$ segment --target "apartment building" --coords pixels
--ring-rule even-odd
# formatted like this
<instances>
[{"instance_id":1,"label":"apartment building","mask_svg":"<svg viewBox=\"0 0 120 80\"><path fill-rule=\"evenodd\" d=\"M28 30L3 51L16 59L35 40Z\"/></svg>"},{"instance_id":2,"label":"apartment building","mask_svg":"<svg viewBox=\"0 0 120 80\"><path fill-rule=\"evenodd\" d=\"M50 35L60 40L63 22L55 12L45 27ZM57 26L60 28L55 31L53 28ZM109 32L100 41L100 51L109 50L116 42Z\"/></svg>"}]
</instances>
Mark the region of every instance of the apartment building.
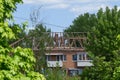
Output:
<instances>
[{"instance_id":1,"label":"apartment building","mask_svg":"<svg viewBox=\"0 0 120 80\"><path fill-rule=\"evenodd\" d=\"M53 40L51 41L53 41L53 45L52 46L48 46L47 45L46 50L50 50L48 54L47 52L46 55L47 66L51 68L58 67L66 69L66 71L69 73L67 74L73 76L77 74L81 74L83 69L87 66L92 66L91 60L92 61L89 57L87 52L84 49L84 44L83 44L86 40L86 33L77 32L71 33L62 33L58 32L56 33L52 33L52 35L51 35Z\"/></svg>"},{"instance_id":2,"label":"apartment building","mask_svg":"<svg viewBox=\"0 0 120 80\"><path fill-rule=\"evenodd\" d=\"M86 42L87 41L86 36L87 38L87 33L83 32L66 32L68 33L62 32L45 32L39 39L47 40L45 41L45 45L47 53L45 54L46 56L47 65L49 68L53 68L57 67L64 68L68 74L69 75L73 76L77 74L81 74L83 69L87 66L92 66L91 60L92 61L89 57L87 52L85 50L84 46L84 42ZM31 39L30 37L32 43L32 47L31 47L36 54L39 52L39 46L40 44L34 40L34 35ZM21 41L25 38L23 38L17 41L10 45L14 47L15 46ZM22 47L24 47L23 45ZM45 37L46 36L48 37Z\"/></svg>"}]
</instances>

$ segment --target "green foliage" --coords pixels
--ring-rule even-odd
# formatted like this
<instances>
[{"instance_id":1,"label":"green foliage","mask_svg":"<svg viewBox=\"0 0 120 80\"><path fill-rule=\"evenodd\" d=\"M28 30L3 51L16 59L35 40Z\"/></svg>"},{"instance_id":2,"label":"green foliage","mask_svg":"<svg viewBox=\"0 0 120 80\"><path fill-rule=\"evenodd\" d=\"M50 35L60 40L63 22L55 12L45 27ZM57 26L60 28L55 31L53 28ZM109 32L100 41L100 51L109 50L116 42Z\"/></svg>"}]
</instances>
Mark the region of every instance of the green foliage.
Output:
<instances>
[{"instance_id":1,"label":"green foliage","mask_svg":"<svg viewBox=\"0 0 120 80\"><path fill-rule=\"evenodd\" d=\"M1 5L0 10L0 80L45 80L44 76L36 72L35 73L33 67L36 60L35 59L33 56L33 54L32 50L28 49L29 48L24 48L24 49L20 47L12 48L13 47L9 46L9 43L8 42L13 39L15 39L15 34L13 30L9 27L8 22L7 20L10 19L11 21L12 17L12 12L14 12L16 8L16 4L23 2L20 0L0 0L0 7ZM16 31L20 31L17 25L16 27Z\"/></svg>"},{"instance_id":2,"label":"green foliage","mask_svg":"<svg viewBox=\"0 0 120 80\"><path fill-rule=\"evenodd\" d=\"M119 74L120 76L120 67L116 67L113 74L113 79L115 80L119 80L120 78Z\"/></svg>"},{"instance_id":3,"label":"green foliage","mask_svg":"<svg viewBox=\"0 0 120 80\"><path fill-rule=\"evenodd\" d=\"M12 19L12 13L16 10L16 6L18 3L22 3L22 0L0 0L0 22L3 22L8 19Z\"/></svg>"},{"instance_id":4,"label":"green foliage","mask_svg":"<svg viewBox=\"0 0 120 80\"><path fill-rule=\"evenodd\" d=\"M86 14L83 14L79 16L74 20L72 25L69 26L71 27L69 27L64 31L67 32L87 32L92 30L90 29L96 25L96 20L97 22L96 17L94 14L84 13Z\"/></svg>"},{"instance_id":5,"label":"green foliage","mask_svg":"<svg viewBox=\"0 0 120 80\"><path fill-rule=\"evenodd\" d=\"M119 50L119 46L120 46L118 42L118 36L120 33L120 25L119 27L120 23L119 21L120 19L120 10L117 10L117 7L115 7L111 10L107 7L106 6L106 10L104 13L101 8L100 10L99 10L96 16L98 16L97 25L93 28L92 32L93 33L89 35L89 39L88 40L89 44L87 48L89 50L97 56L104 56L107 58L105 59L111 60L108 58L112 58L114 54L114 51L118 51Z\"/></svg>"},{"instance_id":6,"label":"green foliage","mask_svg":"<svg viewBox=\"0 0 120 80\"><path fill-rule=\"evenodd\" d=\"M102 8L96 13L98 14L92 14L86 13L88 14L81 15L73 21L73 25L71 25L67 30L66 28L65 32L84 32L84 31L88 32L88 37L86 45L86 49L93 60L93 66L91 67L87 67L86 71L84 72L83 73L83 77L87 76L88 78L86 79L91 80L118 80L120 79L119 74L120 69L119 71L120 63L120 58L119 60L120 54L120 10L117 9L117 6L116 6L112 9L111 9L107 7L106 8L104 12Z\"/></svg>"},{"instance_id":7,"label":"green foliage","mask_svg":"<svg viewBox=\"0 0 120 80\"><path fill-rule=\"evenodd\" d=\"M37 72L31 71L32 72L28 72L30 73L26 75L29 77L30 77L31 80L46 80L43 75Z\"/></svg>"},{"instance_id":8,"label":"green foliage","mask_svg":"<svg viewBox=\"0 0 120 80\"><path fill-rule=\"evenodd\" d=\"M15 42L17 38L18 39L25 37L27 34L26 35L26 30L27 22L23 22L25 23L22 23L22 25L16 24L14 23L10 25L9 26L15 34L15 39L16 37Z\"/></svg>"},{"instance_id":9,"label":"green foliage","mask_svg":"<svg viewBox=\"0 0 120 80\"><path fill-rule=\"evenodd\" d=\"M36 80L45 80L43 76L44 75L42 75L38 73L34 72L33 67L33 66L35 62L35 57L34 59L32 50L26 48L24 49L20 47L14 48L16 49L10 48L5 48L1 47L0 56L1 57L0 60L0 75L1 73L0 78L1 76L0 80L1 79L5 80L3 79L12 80L14 79L17 80L15 79L22 80L20 79L25 80L27 79L28 80L34 79L33 80L35 79Z\"/></svg>"},{"instance_id":10,"label":"green foliage","mask_svg":"<svg viewBox=\"0 0 120 80\"><path fill-rule=\"evenodd\" d=\"M90 67L90 68L85 69L86 70L86 74L84 73L85 75L84 76L87 76L89 80L111 80L111 76L112 76L112 67L110 62L106 62L106 61L104 61L105 59L104 57L96 57L96 58L94 58L94 60L93 60L94 62L93 63L94 63L94 66ZM86 75L87 74L87 75Z\"/></svg>"},{"instance_id":11,"label":"green foliage","mask_svg":"<svg viewBox=\"0 0 120 80\"><path fill-rule=\"evenodd\" d=\"M66 73L65 69L61 68L58 66L57 67L51 68L46 68L44 72L44 74L46 78L46 80L82 80L79 76L68 76L67 71ZM84 80L86 79L82 79Z\"/></svg>"},{"instance_id":12,"label":"green foliage","mask_svg":"<svg viewBox=\"0 0 120 80\"><path fill-rule=\"evenodd\" d=\"M118 10L116 6L112 9L109 9L107 6L105 11L104 12L101 8L96 15L97 17L97 25L93 27L92 32L93 33L89 33L88 38L88 42L89 42L86 47L87 51L88 51L93 54L94 54L93 62L93 66L88 69L88 73L86 73L89 79L90 80L94 80L92 79L99 80L119 80L119 74L120 58L119 60L120 54L119 55L120 49L120 36L119 38L120 32L120 10Z\"/></svg>"},{"instance_id":13,"label":"green foliage","mask_svg":"<svg viewBox=\"0 0 120 80\"><path fill-rule=\"evenodd\" d=\"M32 40L29 39L28 41L28 39L26 40L28 44L26 45L32 48L36 48L40 51L36 52L35 53L36 62L35 67L35 71L40 72L41 74L42 69L47 67L45 55L45 53L47 53L45 49L45 43L47 43L50 38L50 36L49 32L51 32L51 30L46 28L46 27L41 24L37 24L35 27L35 29L29 30L28 36L31 37Z\"/></svg>"},{"instance_id":14,"label":"green foliage","mask_svg":"<svg viewBox=\"0 0 120 80\"><path fill-rule=\"evenodd\" d=\"M47 68L45 72L46 78L48 80L66 80L67 75L64 71L64 70L58 67L53 68L49 69L51 68Z\"/></svg>"},{"instance_id":15,"label":"green foliage","mask_svg":"<svg viewBox=\"0 0 120 80\"><path fill-rule=\"evenodd\" d=\"M81 78L77 76L72 76L74 77L69 77L65 80L87 80L85 79L81 79Z\"/></svg>"},{"instance_id":16,"label":"green foliage","mask_svg":"<svg viewBox=\"0 0 120 80\"><path fill-rule=\"evenodd\" d=\"M22 39L24 35L25 38L24 41L20 43L23 44L25 45L19 45L23 47L35 48L35 47L40 49L45 48L44 45L45 47L45 42L49 42L47 41L50 36L48 32L50 32L50 29L48 29L41 24L37 24L34 29L29 30L28 34L25 34L24 29L21 30L23 31L22 34L20 34L21 36L18 36L21 37L22 36Z\"/></svg>"}]
</instances>

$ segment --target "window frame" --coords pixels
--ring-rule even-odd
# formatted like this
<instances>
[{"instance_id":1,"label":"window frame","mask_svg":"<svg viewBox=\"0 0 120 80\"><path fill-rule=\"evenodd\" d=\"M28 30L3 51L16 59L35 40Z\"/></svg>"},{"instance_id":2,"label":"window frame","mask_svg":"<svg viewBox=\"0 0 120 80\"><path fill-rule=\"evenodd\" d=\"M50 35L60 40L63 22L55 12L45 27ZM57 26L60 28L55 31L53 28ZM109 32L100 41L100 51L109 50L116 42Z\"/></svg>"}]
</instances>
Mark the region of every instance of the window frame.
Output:
<instances>
[{"instance_id":1,"label":"window frame","mask_svg":"<svg viewBox=\"0 0 120 80\"><path fill-rule=\"evenodd\" d=\"M82 53L78 53L78 61L86 61L91 60L88 54L89 53L84 53L86 52ZM80 57L81 57L81 58L80 59Z\"/></svg>"}]
</instances>

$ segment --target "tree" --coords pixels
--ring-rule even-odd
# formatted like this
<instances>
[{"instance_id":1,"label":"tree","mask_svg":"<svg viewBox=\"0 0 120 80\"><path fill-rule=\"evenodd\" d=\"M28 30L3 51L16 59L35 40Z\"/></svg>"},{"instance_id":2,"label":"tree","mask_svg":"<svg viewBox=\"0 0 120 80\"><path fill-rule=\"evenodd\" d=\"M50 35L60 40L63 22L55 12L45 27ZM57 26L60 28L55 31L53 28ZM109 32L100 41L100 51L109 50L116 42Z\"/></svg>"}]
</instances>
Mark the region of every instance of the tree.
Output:
<instances>
[{"instance_id":1,"label":"tree","mask_svg":"<svg viewBox=\"0 0 120 80\"><path fill-rule=\"evenodd\" d=\"M46 27L41 24L37 24L35 27L35 29L29 30L28 36L31 37L32 40L27 40L30 42L28 43L27 41L28 45L30 45L32 49L33 47L33 50L36 49L38 49L37 53L36 51L34 52L36 60L35 70L41 73L42 69L47 67L45 55L46 52L47 54L46 47L47 43L50 42L50 37L51 39L50 34L51 30L46 28ZM33 45L31 46L31 42Z\"/></svg>"},{"instance_id":2,"label":"tree","mask_svg":"<svg viewBox=\"0 0 120 80\"><path fill-rule=\"evenodd\" d=\"M97 22L95 21L97 21L96 18L95 14L91 14L87 13L81 15L75 19L74 20L72 25L69 26L71 27L69 27L65 30L63 31L66 32L86 32L91 31L92 27L96 25Z\"/></svg>"},{"instance_id":3,"label":"tree","mask_svg":"<svg viewBox=\"0 0 120 80\"><path fill-rule=\"evenodd\" d=\"M14 23L9 24L9 26L12 30L14 34L15 32L15 39L9 40L9 44L12 44L18 40L22 38L24 38L28 35L27 34L26 30L27 22L25 22L20 25L13 22ZM23 45L22 42L21 45Z\"/></svg>"},{"instance_id":4,"label":"tree","mask_svg":"<svg viewBox=\"0 0 120 80\"><path fill-rule=\"evenodd\" d=\"M87 67L87 71L83 72L86 75L82 74L90 79L88 80L119 80L120 78L118 75L120 75L120 41L120 10L117 9L117 6L116 6L112 9L111 9L107 7L106 8L104 12L102 8L97 12L97 14L89 14L82 16L84 15L80 15L77 19L74 20L73 25L72 25L67 29L64 31L70 32L68 31L74 32L87 31L88 33L88 37L86 45L86 51L90 54L88 54L93 60L93 66L89 67ZM94 15L91 17L87 15L89 15ZM84 17L86 16L87 18Z\"/></svg>"},{"instance_id":5,"label":"tree","mask_svg":"<svg viewBox=\"0 0 120 80\"><path fill-rule=\"evenodd\" d=\"M35 58L33 57L33 53L31 49L18 47L14 48L11 47L8 42L9 42L9 40L15 39L15 34L11 28L9 27L8 20L14 19L13 18L12 14L16 9L16 4L21 3L22 3L22 0L0 0L0 7L1 5L0 10L0 79L3 80L45 80L44 76L36 72L35 73L33 67L35 62ZM18 28L16 32L18 31L19 33L19 28Z\"/></svg>"},{"instance_id":6,"label":"tree","mask_svg":"<svg viewBox=\"0 0 120 80\"><path fill-rule=\"evenodd\" d=\"M113 9L109 9L107 6L105 11L101 10L103 9L101 8L96 15L97 21L97 25L93 27L92 31L88 36L88 43L86 47L87 51L90 53L94 55L93 60L93 66L89 68L89 70L87 71L89 71L87 75L88 75L90 80L94 80L92 79L99 80L119 80L120 78L118 75L120 75L119 70L120 72L120 57L119 59L120 55L120 36L119 38L120 32L120 10L117 9L117 7L116 5Z\"/></svg>"}]
</instances>

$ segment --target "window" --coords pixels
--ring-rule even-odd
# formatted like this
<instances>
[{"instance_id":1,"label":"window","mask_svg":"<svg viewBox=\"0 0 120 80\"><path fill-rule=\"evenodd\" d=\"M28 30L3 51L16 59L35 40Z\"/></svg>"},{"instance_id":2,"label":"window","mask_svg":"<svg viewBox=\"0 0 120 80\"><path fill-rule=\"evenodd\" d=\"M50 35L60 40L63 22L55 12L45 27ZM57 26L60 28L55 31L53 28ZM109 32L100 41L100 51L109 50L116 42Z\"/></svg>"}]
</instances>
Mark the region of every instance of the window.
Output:
<instances>
[{"instance_id":1,"label":"window","mask_svg":"<svg viewBox=\"0 0 120 80\"><path fill-rule=\"evenodd\" d=\"M64 61L68 60L66 59L66 55L63 55L63 61Z\"/></svg>"},{"instance_id":2,"label":"window","mask_svg":"<svg viewBox=\"0 0 120 80\"><path fill-rule=\"evenodd\" d=\"M83 69L78 69L78 75L81 75L83 71Z\"/></svg>"},{"instance_id":3,"label":"window","mask_svg":"<svg viewBox=\"0 0 120 80\"><path fill-rule=\"evenodd\" d=\"M70 71L70 76L74 76L77 75L77 70L70 70L69 73Z\"/></svg>"},{"instance_id":4,"label":"window","mask_svg":"<svg viewBox=\"0 0 120 80\"><path fill-rule=\"evenodd\" d=\"M73 61L77 61L77 54L73 54L75 55L72 55L72 59Z\"/></svg>"},{"instance_id":5,"label":"window","mask_svg":"<svg viewBox=\"0 0 120 80\"><path fill-rule=\"evenodd\" d=\"M57 62L58 61L60 61L60 58L58 54L56 57Z\"/></svg>"},{"instance_id":6,"label":"window","mask_svg":"<svg viewBox=\"0 0 120 80\"><path fill-rule=\"evenodd\" d=\"M81 53L83 54L79 54L79 60L86 60L86 53Z\"/></svg>"},{"instance_id":7,"label":"window","mask_svg":"<svg viewBox=\"0 0 120 80\"><path fill-rule=\"evenodd\" d=\"M89 56L88 57L87 53L80 53L78 57L79 60L91 60Z\"/></svg>"},{"instance_id":8,"label":"window","mask_svg":"<svg viewBox=\"0 0 120 80\"><path fill-rule=\"evenodd\" d=\"M82 60L82 55L79 55L79 60Z\"/></svg>"},{"instance_id":9,"label":"window","mask_svg":"<svg viewBox=\"0 0 120 80\"><path fill-rule=\"evenodd\" d=\"M50 55L48 55L46 56L47 60L47 61L51 61Z\"/></svg>"},{"instance_id":10,"label":"window","mask_svg":"<svg viewBox=\"0 0 120 80\"><path fill-rule=\"evenodd\" d=\"M83 58L83 60L86 60L86 55L88 54L82 54Z\"/></svg>"},{"instance_id":11,"label":"window","mask_svg":"<svg viewBox=\"0 0 120 80\"><path fill-rule=\"evenodd\" d=\"M83 69L74 69L72 70L73 69L69 70L69 73L67 73L71 76L74 76L81 75L83 71Z\"/></svg>"},{"instance_id":12,"label":"window","mask_svg":"<svg viewBox=\"0 0 120 80\"><path fill-rule=\"evenodd\" d=\"M56 57L57 61L66 61L66 55L57 55Z\"/></svg>"}]
</instances>

